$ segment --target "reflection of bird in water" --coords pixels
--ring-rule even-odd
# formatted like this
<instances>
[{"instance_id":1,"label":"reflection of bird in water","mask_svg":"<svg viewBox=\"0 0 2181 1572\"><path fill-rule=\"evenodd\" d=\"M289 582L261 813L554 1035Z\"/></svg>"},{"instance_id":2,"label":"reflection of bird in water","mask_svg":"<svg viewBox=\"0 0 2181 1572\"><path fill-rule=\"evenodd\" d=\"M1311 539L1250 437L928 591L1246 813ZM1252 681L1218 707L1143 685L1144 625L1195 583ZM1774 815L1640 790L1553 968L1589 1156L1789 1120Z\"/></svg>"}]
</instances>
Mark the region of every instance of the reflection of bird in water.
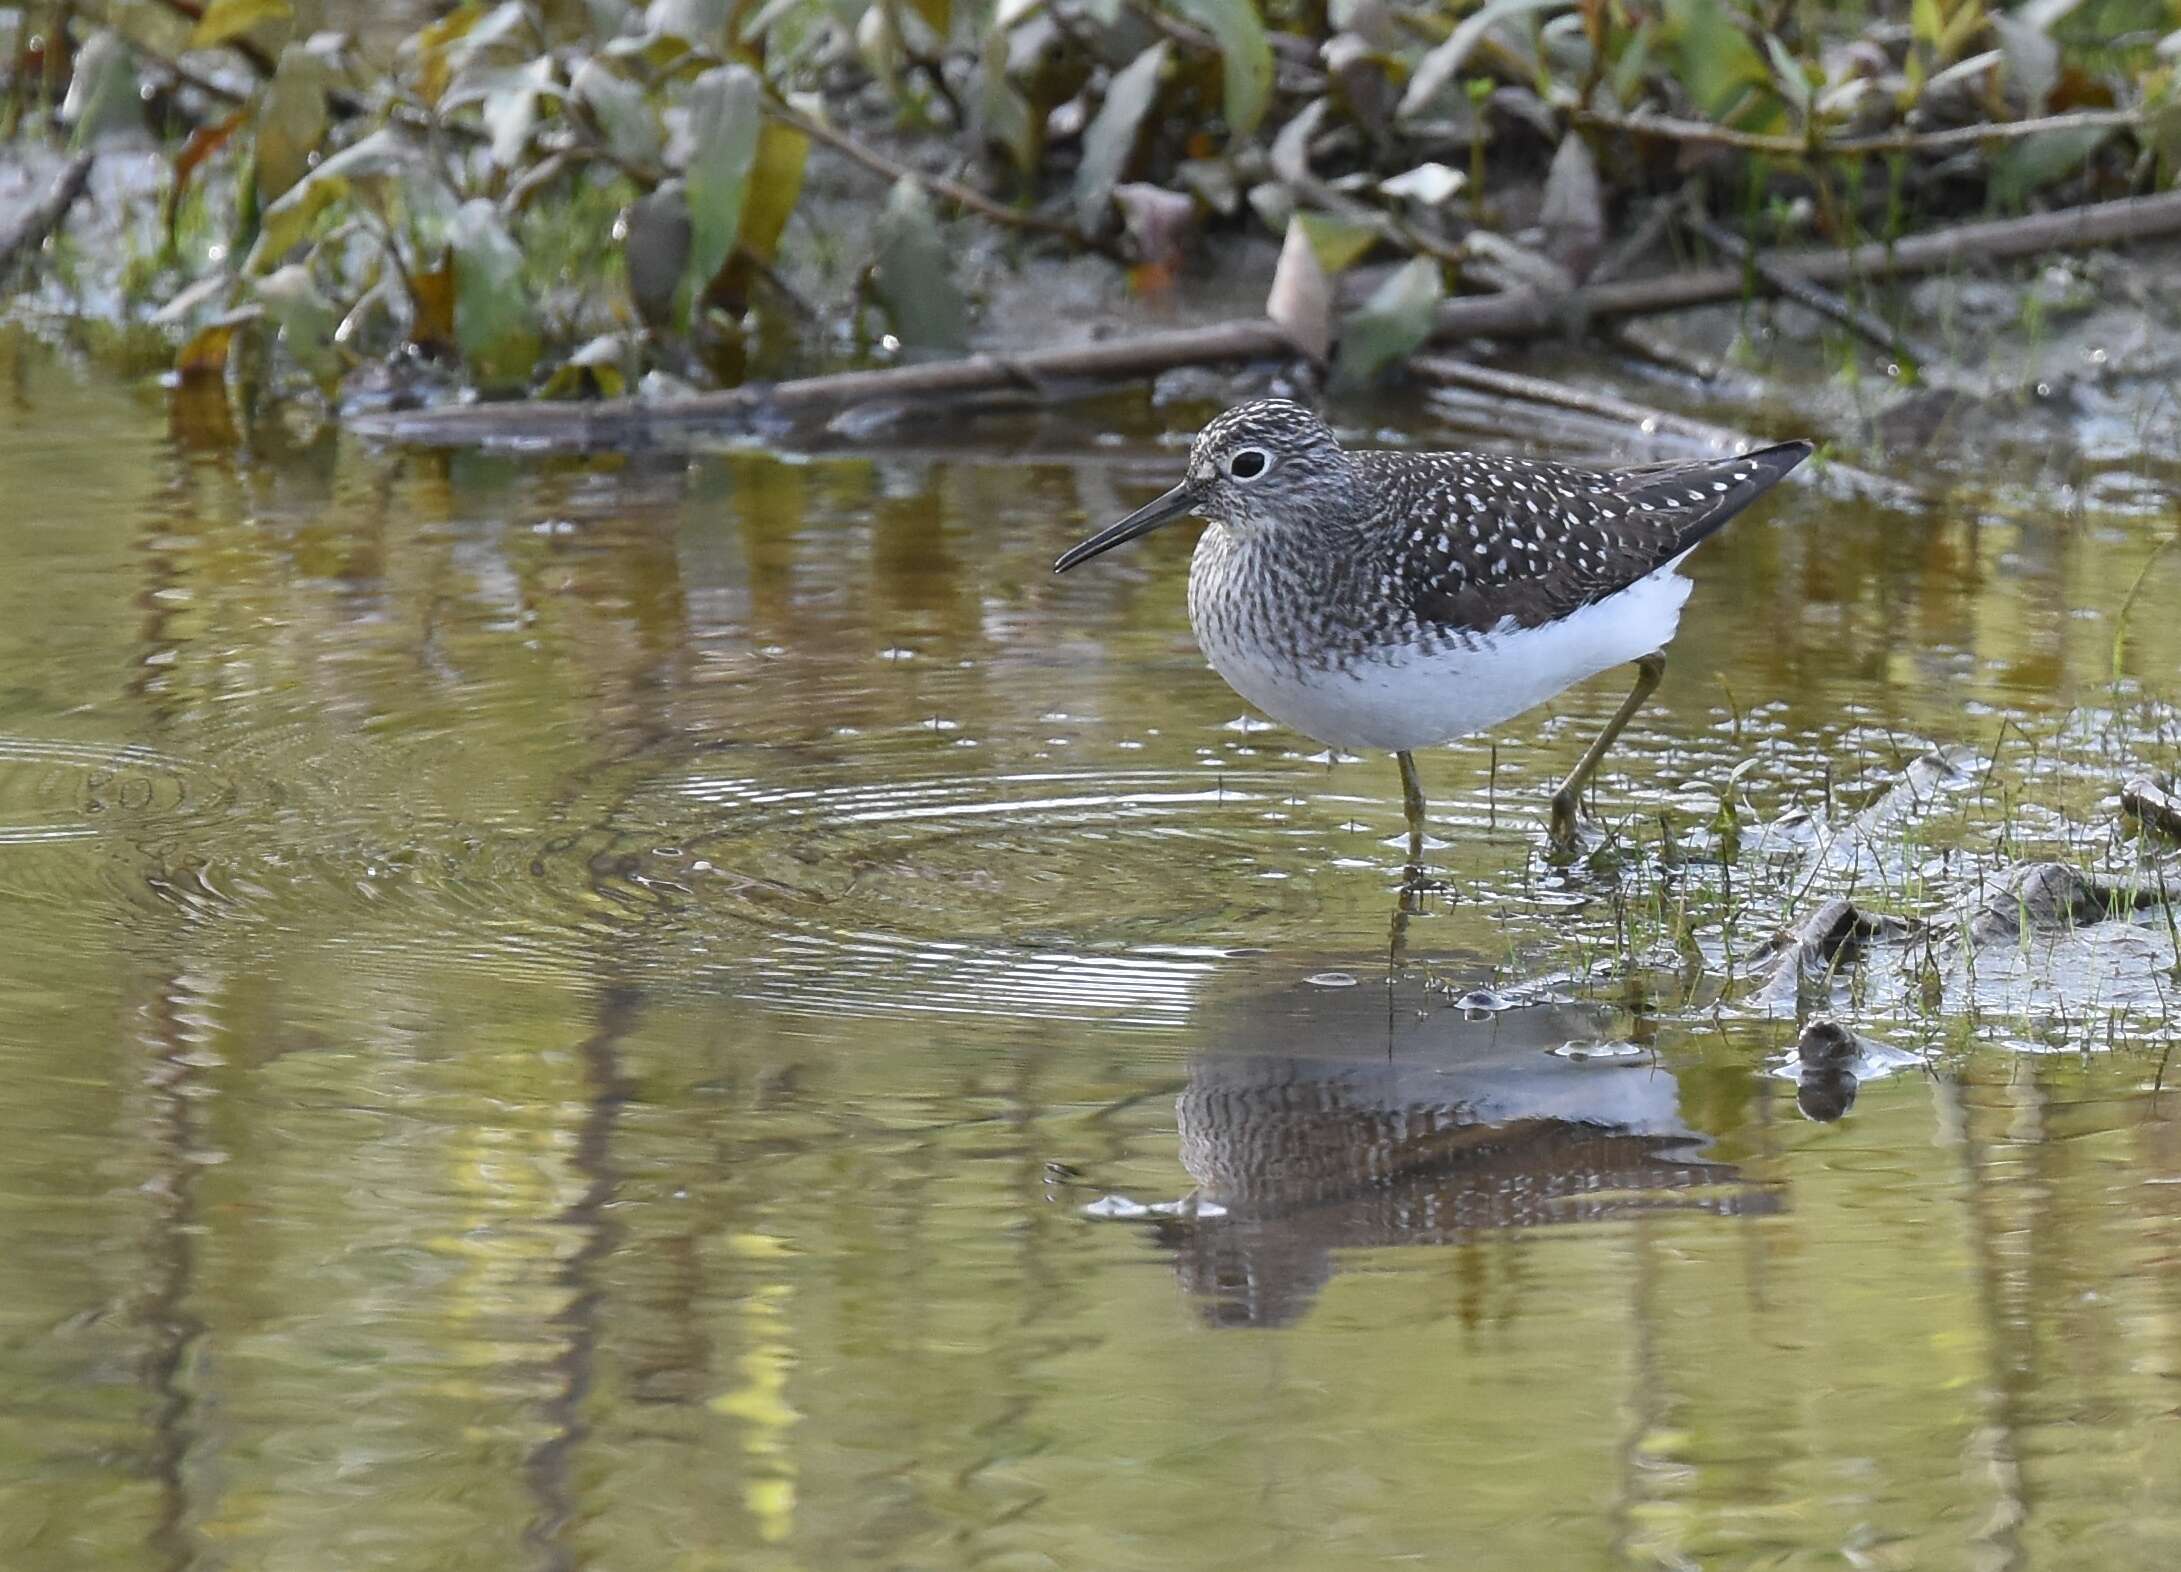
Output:
<instances>
[{"instance_id":1,"label":"reflection of bird in water","mask_svg":"<svg viewBox=\"0 0 2181 1572\"><path fill-rule=\"evenodd\" d=\"M1302 990L1244 1006L1234 1047L1215 1047L1193 1056L1178 1107L1181 1161L1196 1181L1195 1206L1159 1226L1182 1280L1215 1325L1274 1325L1299 1317L1338 1268L1342 1248L1467 1242L1481 1231L1593 1220L1658 1208L1734 1213L1772 1211L1776 1201L1730 1166L1702 1156L1705 1139L1683 1121L1676 1077L1646 1059L1580 1059L1550 1050L1601 1038L1605 1012L1580 1005L1539 1005L1476 1019L1450 1008L1388 1010L1378 989Z\"/></svg>"},{"instance_id":2,"label":"reflection of bird in water","mask_svg":"<svg viewBox=\"0 0 2181 1572\"><path fill-rule=\"evenodd\" d=\"M1817 1122L1836 1122L1853 1108L1861 1082L1893 1075L1904 1069L1925 1067L1922 1057L1863 1036L1827 1016L1808 1022L1798 1037L1792 1069L1797 1079L1797 1106L1806 1117Z\"/></svg>"}]
</instances>

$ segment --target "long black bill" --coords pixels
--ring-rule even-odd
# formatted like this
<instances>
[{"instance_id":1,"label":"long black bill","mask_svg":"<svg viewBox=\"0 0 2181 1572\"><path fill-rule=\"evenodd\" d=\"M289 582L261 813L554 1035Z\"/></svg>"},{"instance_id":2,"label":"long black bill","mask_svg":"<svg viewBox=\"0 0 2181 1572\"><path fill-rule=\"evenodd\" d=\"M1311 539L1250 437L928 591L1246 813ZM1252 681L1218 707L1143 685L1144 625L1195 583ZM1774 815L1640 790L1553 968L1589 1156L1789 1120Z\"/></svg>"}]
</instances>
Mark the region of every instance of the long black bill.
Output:
<instances>
[{"instance_id":1,"label":"long black bill","mask_svg":"<svg viewBox=\"0 0 2181 1572\"><path fill-rule=\"evenodd\" d=\"M1054 571L1059 573L1152 531L1165 524L1195 511L1196 496L1186 480L1126 517L1074 546L1056 560Z\"/></svg>"}]
</instances>

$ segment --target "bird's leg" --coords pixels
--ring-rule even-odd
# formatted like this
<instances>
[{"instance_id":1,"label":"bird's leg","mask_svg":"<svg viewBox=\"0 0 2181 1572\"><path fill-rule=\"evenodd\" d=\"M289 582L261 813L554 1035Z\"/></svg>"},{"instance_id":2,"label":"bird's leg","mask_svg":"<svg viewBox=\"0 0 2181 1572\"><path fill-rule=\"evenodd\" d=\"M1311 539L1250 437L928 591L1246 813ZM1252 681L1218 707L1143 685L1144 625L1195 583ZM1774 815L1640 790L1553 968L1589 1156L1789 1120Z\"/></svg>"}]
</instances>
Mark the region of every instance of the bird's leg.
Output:
<instances>
[{"instance_id":1,"label":"bird's leg","mask_svg":"<svg viewBox=\"0 0 2181 1572\"><path fill-rule=\"evenodd\" d=\"M1551 833L1553 841L1565 845L1574 843L1580 807L1580 794L1611 745L1661 681L1665 665L1665 652L1659 649L1636 660L1637 678L1630 694L1595 741L1588 748L1554 794L1551 806Z\"/></svg>"},{"instance_id":2,"label":"bird's leg","mask_svg":"<svg viewBox=\"0 0 2181 1572\"><path fill-rule=\"evenodd\" d=\"M1412 753L1401 749L1396 755L1402 780L1404 804L1409 838L1409 874L1412 881L1421 879L1424 847L1426 802Z\"/></svg>"}]
</instances>

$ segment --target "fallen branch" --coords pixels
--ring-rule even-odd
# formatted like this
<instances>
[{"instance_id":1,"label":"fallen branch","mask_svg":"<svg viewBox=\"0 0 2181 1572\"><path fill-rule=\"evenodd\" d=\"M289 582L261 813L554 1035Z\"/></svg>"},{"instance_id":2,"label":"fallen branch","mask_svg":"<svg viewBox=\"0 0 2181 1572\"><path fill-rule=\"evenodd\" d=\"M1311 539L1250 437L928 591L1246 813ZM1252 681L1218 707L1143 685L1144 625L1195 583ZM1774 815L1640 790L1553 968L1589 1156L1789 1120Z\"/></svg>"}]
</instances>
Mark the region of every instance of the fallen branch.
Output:
<instances>
[{"instance_id":1,"label":"fallen branch","mask_svg":"<svg viewBox=\"0 0 2181 1572\"><path fill-rule=\"evenodd\" d=\"M1666 116L1626 115L1587 109L1573 113L1578 124L1626 135L1648 135L1687 144L1714 146L1796 160L1857 157L1898 153L1943 153L1972 148L1994 141L2012 141L2050 133L2097 129L2142 129L2145 120L2138 112L2119 110L2086 111L2005 122L1986 122L1931 131L1902 131L1834 139L1797 137L1747 132L1703 122Z\"/></svg>"},{"instance_id":2,"label":"fallen branch","mask_svg":"<svg viewBox=\"0 0 2181 1572\"><path fill-rule=\"evenodd\" d=\"M1678 438L1713 454L1732 456L1761 447L1765 440L1743 431L1545 378L1502 370L1451 357L1419 356L1409 362L1410 371L1422 379L1603 419L1648 435L1662 434ZM1822 466L1824 477L1847 482L1860 494L1895 504L1920 500L1915 488L1883 476L1833 461ZM1819 470L1802 470L1797 475L1816 477Z\"/></svg>"},{"instance_id":3,"label":"fallen branch","mask_svg":"<svg viewBox=\"0 0 2181 1572\"><path fill-rule=\"evenodd\" d=\"M371 414L351 419L351 428L367 435L426 445L484 444L563 449L638 447L667 443L695 432L739 429L764 413L830 415L862 405L955 398L1021 388L1052 399L1066 386L1111 383L1184 366L1266 360L1292 353L1285 331L1268 319L1254 319L1011 357L978 354L956 360L819 376L777 384L748 386L651 403L626 398L583 403L514 402Z\"/></svg>"},{"instance_id":4,"label":"fallen branch","mask_svg":"<svg viewBox=\"0 0 2181 1572\"><path fill-rule=\"evenodd\" d=\"M1425 381L1469 388L1514 399L1592 415L1644 431L1678 437L1717 454L1732 455L1763 445L1748 433L1540 377L1492 368L1452 357L1420 355L1409 362L1409 370Z\"/></svg>"},{"instance_id":5,"label":"fallen branch","mask_svg":"<svg viewBox=\"0 0 2181 1572\"><path fill-rule=\"evenodd\" d=\"M1949 268L2181 233L2181 191L2014 218L1966 224L1890 242L1872 242L1851 248L1801 251L1767 256L1767 261L1815 283L1835 283L1857 277L1901 277L1945 271ZM1516 289L1480 300L1458 299L1441 306L1435 331L1438 337L1510 337L1553 332L1589 319L1646 315L1735 299L1747 292L1746 272L1737 267L1687 270L1651 278L1574 290L1564 298Z\"/></svg>"},{"instance_id":6,"label":"fallen branch","mask_svg":"<svg viewBox=\"0 0 2181 1572\"><path fill-rule=\"evenodd\" d=\"M61 171L46 195L26 210L12 233L0 234L0 276L4 276L20 261L37 251L59 226L87 187L95 159L93 152L83 151L76 154Z\"/></svg>"},{"instance_id":7,"label":"fallen branch","mask_svg":"<svg viewBox=\"0 0 2181 1572\"><path fill-rule=\"evenodd\" d=\"M538 403L485 404L356 416L353 429L385 439L431 445L507 444L559 448L646 445L705 430L736 430L764 412L829 415L862 403L953 397L1012 387L1051 392L1073 383L1149 377L1177 367L1281 358L1293 352L1285 333L1268 319L1250 319L1012 356L979 355L956 361L831 375L653 403L627 399L580 404ZM2181 191L2014 219L1971 224L1884 244L1767 258L1800 277L1829 283L1853 276L1893 277L2181 232ZM1529 287L1447 301L1437 313L1433 337L1441 341L1538 336L1597 320L1650 314L1740 298L1749 285L1743 268L1700 269L1552 294Z\"/></svg>"}]
</instances>

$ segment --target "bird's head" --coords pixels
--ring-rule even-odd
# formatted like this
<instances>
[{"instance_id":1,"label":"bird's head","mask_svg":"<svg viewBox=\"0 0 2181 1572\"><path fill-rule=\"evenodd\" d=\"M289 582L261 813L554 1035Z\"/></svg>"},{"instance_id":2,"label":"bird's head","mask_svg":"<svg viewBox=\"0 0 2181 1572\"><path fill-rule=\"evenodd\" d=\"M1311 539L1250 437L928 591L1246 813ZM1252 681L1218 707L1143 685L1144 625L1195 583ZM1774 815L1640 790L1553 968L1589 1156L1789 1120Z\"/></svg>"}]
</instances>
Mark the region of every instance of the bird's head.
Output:
<instances>
[{"instance_id":1,"label":"bird's head","mask_svg":"<svg viewBox=\"0 0 2181 1572\"><path fill-rule=\"evenodd\" d=\"M1337 517L1351 493L1347 456L1326 424L1307 408L1286 400L1257 400L1235 407L1204 427L1192 447L1185 476L1176 486L1124 519L1078 544L1059 558L1054 570L1061 572L1176 519L1197 514L1236 531L1277 528L1307 520Z\"/></svg>"}]
</instances>

